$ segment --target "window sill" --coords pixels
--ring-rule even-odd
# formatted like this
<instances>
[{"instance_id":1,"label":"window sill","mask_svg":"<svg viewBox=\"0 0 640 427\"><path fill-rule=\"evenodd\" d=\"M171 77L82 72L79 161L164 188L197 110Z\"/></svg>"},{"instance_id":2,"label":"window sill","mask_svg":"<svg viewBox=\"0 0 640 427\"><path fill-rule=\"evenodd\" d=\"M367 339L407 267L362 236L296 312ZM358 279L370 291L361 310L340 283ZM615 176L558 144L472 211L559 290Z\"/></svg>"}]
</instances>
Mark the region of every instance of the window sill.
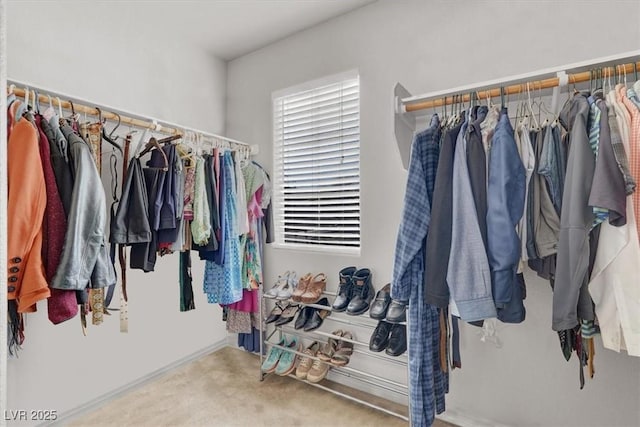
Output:
<instances>
[{"instance_id":1,"label":"window sill","mask_svg":"<svg viewBox=\"0 0 640 427\"><path fill-rule=\"evenodd\" d=\"M284 250L300 252L308 252L325 254L330 255L350 256L355 257L360 257L360 248L350 248L316 245L308 245L288 243L270 243L269 247L279 250Z\"/></svg>"}]
</instances>

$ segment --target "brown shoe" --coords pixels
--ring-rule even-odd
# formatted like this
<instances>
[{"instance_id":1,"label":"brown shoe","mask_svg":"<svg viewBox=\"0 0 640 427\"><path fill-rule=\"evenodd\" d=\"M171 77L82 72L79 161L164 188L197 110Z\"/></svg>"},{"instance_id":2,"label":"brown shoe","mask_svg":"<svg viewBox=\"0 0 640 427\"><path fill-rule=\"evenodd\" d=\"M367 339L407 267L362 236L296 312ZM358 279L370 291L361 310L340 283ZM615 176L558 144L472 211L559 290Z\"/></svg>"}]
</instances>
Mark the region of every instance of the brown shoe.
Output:
<instances>
[{"instance_id":1,"label":"brown shoe","mask_svg":"<svg viewBox=\"0 0 640 427\"><path fill-rule=\"evenodd\" d=\"M307 290L309 286L312 279L312 273L307 273L307 274L299 278L298 283L295 289L292 293L291 299L294 301L299 302L301 301L301 297Z\"/></svg>"},{"instance_id":2,"label":"brown shoe","mask_svg":"<svg viewBox=\"0 0 640 427\"><path fill-rule=\"evenodd\" d=\"M306 378L309 382L313 383L317 383L323 380L326 376L330 368L330 365L326 363L319 360L314 360L314 361L308 373Z\"/></svg>"},{"instance_id":3,"label":"brown shoe","mask_svg":"<svg viewBox=\"0 0 640 427\"><path fill-rule=\"evenodd\" d=\"M328 341L318 353L317 357L323 361L330 362L338 346L338 339L333 337L328 339ZM342 330L337 330L332 332L332 336L333 335L337 337L342 337L345 332Z\"/></svg>"},{"instance_id":4,"label":"brown shoe","mask_svg":"<svg viewBox=\"0 0 640 427\"><path fill-rule=\"evenodd\" d=\"M300 361L296 369L295 374L298 378L302 379L306 379L309 372L315 359L311 358L316 356L321 346L320 342L314 341L311 345L304 350L305 356L301 357Z\"/></svg>"},{"instance_id":5,"label":"brown shoe","mask_svg":"<svg viewBox=\"0 0 640 427\"><path fill-rule=\"evenodd\" d=\"M336 366L344 366L348 364L350 360L350 357L353 353L354 344L351 342L343 340L340 340L334 353L331 359L331 363ZM345 331L341 336L350 340L354 340L351 332Z\"/></svg>"},{"instance_id":6,"label":"brown shoe","mask_svg":"<svg viewBox=\"0 0 640 427\"><path fill-rule=\"evenodd\" d=\"M306 304L313 304L318 302L326 288L326 275L323 273L318 273L310 282L310 283L306 289L306 292L300 297L300 301Z\"/></svg>"}]
</instances>

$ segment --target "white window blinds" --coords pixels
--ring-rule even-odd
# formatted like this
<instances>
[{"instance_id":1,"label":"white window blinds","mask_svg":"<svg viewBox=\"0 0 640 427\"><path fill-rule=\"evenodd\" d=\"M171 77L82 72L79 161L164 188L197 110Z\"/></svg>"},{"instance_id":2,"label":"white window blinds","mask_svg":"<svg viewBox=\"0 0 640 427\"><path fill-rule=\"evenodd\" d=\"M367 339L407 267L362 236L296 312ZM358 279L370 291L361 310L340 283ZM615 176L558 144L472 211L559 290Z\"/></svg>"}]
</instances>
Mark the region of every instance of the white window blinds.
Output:
<instances>
[{"instance_id":1,"label":"white window blinds","mask_svg":"<svg viewBox=\"0 0 640 427\"><path fill-rule=\"evenodd\" d=\"M360 176L359 159L360 137L359 112L359 78L355 77L319 87L274 98L274 128L275 214L276 242L280 244L335 248L339 247L356 249L360 247Z\"/></svg>"}]
</instances>

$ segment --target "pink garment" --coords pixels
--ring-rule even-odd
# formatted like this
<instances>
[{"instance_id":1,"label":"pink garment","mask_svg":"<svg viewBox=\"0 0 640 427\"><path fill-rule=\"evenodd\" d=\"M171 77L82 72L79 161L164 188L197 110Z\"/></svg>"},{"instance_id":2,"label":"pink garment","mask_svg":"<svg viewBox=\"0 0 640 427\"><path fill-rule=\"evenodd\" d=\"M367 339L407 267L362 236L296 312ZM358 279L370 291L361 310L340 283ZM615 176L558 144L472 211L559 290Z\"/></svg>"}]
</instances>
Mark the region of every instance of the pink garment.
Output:
<instances>
[{"instance_id":1,"label":"pink garment","mask_svg":"<svg viewBox=\"0 0 640 427\"><path fill-rule=\"evenodd\" d=\"M244 312L252 312L254 313L259 312L259 308L258 293L256 290L251 290L243 289L243 297L241 301L228 305L227 306L229 309Z\"/></svg>"},{"instance_id":2,"label":"pink garment","mask_svg":"<svg viewBox=\"0 0 640 427\"><path fill-rule=\"evenodd\" d=\"M636 106L626 97L626 88L623 84L616 87L617 91L618 99L629 113L628 119L630 119L629 140L630 151L628 155L630 171L636 182L640 182L640 112ZM640 191L635 191L632 196L638 236L640 237Z\"/></svg>"},{"instance_id":3,"label":"pink garment","mask_svg":"<svg viewBox=\"0 0 640 427\"><path fill-rule=\"evenodd\" d=\"M264 216L261 206L261 202L262 196L263 186L260 186L252 196L248 203L247 209L248 211L250 221L261 218Z\"/></svg>"}]
</instances>

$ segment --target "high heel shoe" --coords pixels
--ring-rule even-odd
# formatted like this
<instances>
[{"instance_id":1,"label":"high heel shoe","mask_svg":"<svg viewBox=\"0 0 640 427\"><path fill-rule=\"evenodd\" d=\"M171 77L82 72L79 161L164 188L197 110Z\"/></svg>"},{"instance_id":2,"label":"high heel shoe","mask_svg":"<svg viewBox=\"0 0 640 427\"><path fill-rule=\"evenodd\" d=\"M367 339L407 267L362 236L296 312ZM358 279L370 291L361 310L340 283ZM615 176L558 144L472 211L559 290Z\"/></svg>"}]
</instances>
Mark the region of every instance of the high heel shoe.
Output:
<instances>
[{"instance_id":1,"label":"high heel shoe","mask_svg":"<svg viewBox=\"0 0 640 427\"><path fill-rule=\"evenodd\" d=\"M284 274L279 276L272 288L264 293L264 297L272 299L277 297L279 292L283 288L288 285L288 280L291 273L290 271L286 271Z\"/></svg>"},{"instance_id":2,"label":"high heel shoe","mask_svg":"<svg viewBox=\"0 0 640 427\"><path fill-rule=\"evenodd\" d=\"M326 288L326 275L323 273L319 273L312 279L305 292L301 295L300 299L303 303L308 304L313 304L318 302Z\"/></svg>"},{"instance_id":3,"label":"high heel shoe","mask_svg":"<svg viewBox=\"0 0 640 427\"><path fill-rule=\"evenodd\" d=\"M293 290L291 298L292 300L297 302L301 302L301 296L305 293L307 289L310 284L312 277L312 273L307 273L299 279L296 288Z\"/></svg>"}]
</instances>

